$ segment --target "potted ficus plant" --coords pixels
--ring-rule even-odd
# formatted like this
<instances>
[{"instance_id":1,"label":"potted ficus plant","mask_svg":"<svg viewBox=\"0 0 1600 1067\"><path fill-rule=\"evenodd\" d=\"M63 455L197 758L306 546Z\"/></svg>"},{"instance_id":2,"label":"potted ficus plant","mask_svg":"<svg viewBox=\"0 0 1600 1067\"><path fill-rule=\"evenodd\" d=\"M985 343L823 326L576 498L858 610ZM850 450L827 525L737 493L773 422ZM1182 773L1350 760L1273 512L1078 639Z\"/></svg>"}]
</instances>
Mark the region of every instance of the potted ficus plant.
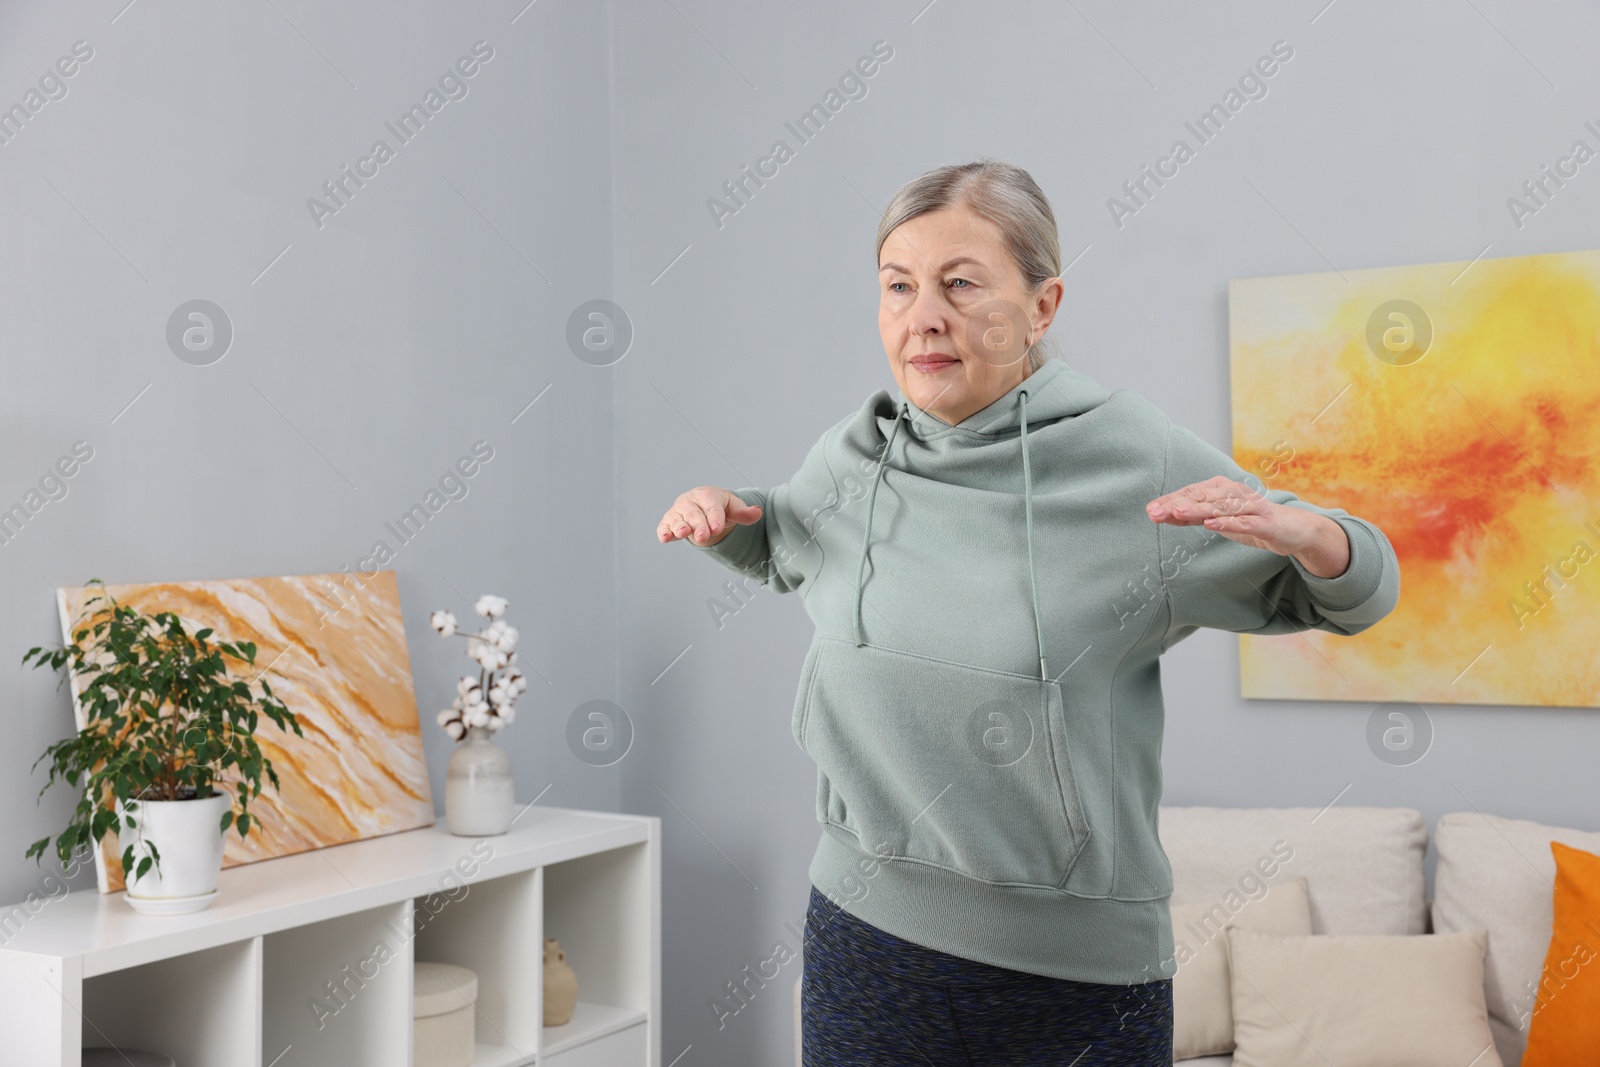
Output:
<instances>
[{"instance_id":1,"label":"potted ficus plant","mask_svg":"<svg viewBox=\"0 0 1600 1067\"><path fill-rule=\"evenodd\" d=\"M254 672L256 646L249 642L214 641L211 627L189 632L175 612L146 613L115 601L98 578L87 583L95 589L70 630L70 642L51 651L38 646L27 651L22 663L50 667L76 680L83 727L73 736L51 745L35 763L50 760L50 773L40 795L59 779L84 791L65 830L54 839L62 863L82 847L97 848L105 834L117 835L129 903L142 912L179 913L204 909L214 898L222 861L224 836L230 827L245 837L253 824L248 802L262 793L264 777L276 790L279 778L253 736L263 715L283 730L304 736L295 715L274 695L262 672ZM49 836L31 844L26 855L40 860L51 842ZM235 677L238 668L257 677Z\"/></svg>"}]
</instances>

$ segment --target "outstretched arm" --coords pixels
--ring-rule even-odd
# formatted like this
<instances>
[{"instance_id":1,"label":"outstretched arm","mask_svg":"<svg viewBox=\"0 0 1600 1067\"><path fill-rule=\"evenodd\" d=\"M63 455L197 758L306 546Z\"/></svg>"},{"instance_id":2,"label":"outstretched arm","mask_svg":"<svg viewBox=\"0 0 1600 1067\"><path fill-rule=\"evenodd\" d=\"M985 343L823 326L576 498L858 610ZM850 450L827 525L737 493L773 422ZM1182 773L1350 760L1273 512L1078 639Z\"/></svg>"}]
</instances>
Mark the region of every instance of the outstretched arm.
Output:
<instances>
[{"instance_id":1,"label":"outstretched arm","mask_svg":"<svg viewBox=\"0 0 1600 1067\"><path fill-rule=\"evenodd\" d=\"M1400 565L1391 545L1379 527L1342 509L1318 506L1282 489L1268 489L1245 472L1233 459L1184 428L1168 424L1162 492L1145 506L1149 519L1161 525L1159 543L1170 618L1163 649L1202 626L1244 633L1276 634L1313 628L1348 636L1369 628L1389 613L1399 601Z\"/></svg>"},{"instance_id":2,"label":"outstretched arm","mask_svg":"<svg viewBox=\"0 0 1600 1067\"><path fill-rule=\"evenodd\" d=\"M841 496L824 454L835 431L830 430L812 446L800 468L789 481L769 489L743 487L732 490L702 485L679 496L656 527L660 542L683 541L713 556L724 565L761 582L774 592L796 591L821 565L821 550L816 538L815 516L840 505Z\"/></svg>"}]
</instances>

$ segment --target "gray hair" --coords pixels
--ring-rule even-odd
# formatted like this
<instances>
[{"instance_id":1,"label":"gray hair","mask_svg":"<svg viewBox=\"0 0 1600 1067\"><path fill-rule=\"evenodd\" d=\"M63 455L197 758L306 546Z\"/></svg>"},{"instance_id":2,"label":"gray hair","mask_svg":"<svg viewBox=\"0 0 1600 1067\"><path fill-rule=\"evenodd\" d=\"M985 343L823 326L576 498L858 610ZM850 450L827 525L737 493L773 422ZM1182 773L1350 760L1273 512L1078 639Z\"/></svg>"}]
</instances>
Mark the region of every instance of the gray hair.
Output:
<instances>
[{"instance_id":1,"label":"gray hair","mask_svg":"<svg viewBox=\"0 0 1600 1067\"><path fill-rule=\"evenodd\" d=\"M883 212L877 231L877 255L891 232L904 223L925 214L951 207L964 206L996 225L1030 292L1060 273L1060 248L1056 222L1047 198L1026 170L1005 161L983 158L975 162L947 165L928 171L900 187ZM1029 372L1038 370L1048 358L1054 358L1054 347L1046 336L1035 341L1027 350Z\"/></svg>"}]
</instances>

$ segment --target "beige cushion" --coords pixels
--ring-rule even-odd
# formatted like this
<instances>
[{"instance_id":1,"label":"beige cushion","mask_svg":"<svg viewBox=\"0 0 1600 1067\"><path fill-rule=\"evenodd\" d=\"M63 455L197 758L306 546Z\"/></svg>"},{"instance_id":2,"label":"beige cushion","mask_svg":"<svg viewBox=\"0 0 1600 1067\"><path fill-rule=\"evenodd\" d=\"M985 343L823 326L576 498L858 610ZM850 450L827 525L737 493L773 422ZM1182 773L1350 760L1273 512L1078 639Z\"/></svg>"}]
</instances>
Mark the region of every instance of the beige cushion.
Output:
<instances>
[{"instance_id":1,"label":"beige cushion","mask_svg":"<svg viewBox=\"0 0 1600 1067\"><path fill-rule=\"evenodd\" d=\"M1552 840L1586 851L1600 853L1600 834L1475 813L1444 814L1437 824L1436 841L1438 852L1433 909L1434 928L1442 933L1481 928L1488 933L1485 983L1491 1030L1503 1061L1512 1065L1520 1063L1526 1043L1528 1021L1552 932L1555 865L1549 845Z\"/></svg>"},{"instance_id":2,"label":"beige cushion","mask_svg":"<svg viewBox=\"0 0 1600 1067\"><path fill-rule=\"evenodd\" d=\"M1232 969L1237 1067L1502 1067L1489 1029L1483 989L1484 931L1410 936L1341 935L1329 936L1282 936L1230 926L1228 932Z\"/></svg>"},{"instance_id":3,"label":"beige cushion","mask_svg":"<svg viewBox=\"0 0 1600 1067\"><path fill-rule=\"evenodd\" d=\"M1235 891L1215 901L1173 905L1171 909L1177 971L1173 980L1174 1056L1178 1059L1225 1053L1234 1049L1231 981L1224 927L1229 925L1272 933L1308 935L1312 933L1305 878L1297 878L1271 886L1262 883L1254 899Z\"/></svg>"},{"instance_id":4,"label":"beige cushion","mask_svg":"<svg viewBox=\"0 0 1600 1067\"><path fill-rule=\"evenodd\" d=\"M1263 856L1272 860L1274 845L1291 858L1279 865L1273 878L1305 878L1308 882L1313 934L1422 934L1427 927L1423 859L1428 834L1419 812L1411 809L1340 807L1321 808L1240 809L1205 807L1162 807L1159 811L1159 836L1172 867L1174 903L1217 900L1258 869Z\"/></svg>"}]
</instances>

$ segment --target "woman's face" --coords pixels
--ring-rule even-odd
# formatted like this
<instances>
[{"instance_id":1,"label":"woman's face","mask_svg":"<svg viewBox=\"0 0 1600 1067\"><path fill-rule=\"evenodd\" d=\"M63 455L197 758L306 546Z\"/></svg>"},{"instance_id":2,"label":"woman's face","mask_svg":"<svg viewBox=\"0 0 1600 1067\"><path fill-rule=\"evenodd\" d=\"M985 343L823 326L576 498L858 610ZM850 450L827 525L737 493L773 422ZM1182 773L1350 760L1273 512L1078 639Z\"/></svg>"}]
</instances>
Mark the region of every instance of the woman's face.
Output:
<instances>
[{"instance_id":1,"label":"woman's face","mask_svg":"<svg viewBox=\"0 0 1600 1067\"><path fill-rule=\"evenodd\" d=\"M1064 285L1054 277L1030 293L1016 264L1004 246L997 226L963 206L925 214L900 225L887 236L880 253L880 332L893 374L906 398L953 426L996 400L1030 376L1026 349L1045 334L1059 306Z\"/></svg>"}]
</instances>

